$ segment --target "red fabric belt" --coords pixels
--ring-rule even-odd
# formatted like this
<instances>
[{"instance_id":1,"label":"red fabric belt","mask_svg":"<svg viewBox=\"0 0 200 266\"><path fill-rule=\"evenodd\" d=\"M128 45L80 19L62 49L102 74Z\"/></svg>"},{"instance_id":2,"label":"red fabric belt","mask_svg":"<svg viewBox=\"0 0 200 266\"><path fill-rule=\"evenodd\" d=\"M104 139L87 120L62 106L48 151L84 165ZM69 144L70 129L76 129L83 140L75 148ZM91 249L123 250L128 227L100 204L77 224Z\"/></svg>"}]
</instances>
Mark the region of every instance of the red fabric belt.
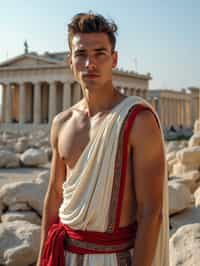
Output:
<instances>
[{"instance_id":1,"label":"red fabric belt","mask_svg":"<svg viewBox=\"0 0 200 266\"><path fill-rule=\"evenodd\" d=\"M137 228L136 224L131 225L127 227L120 228L114 233L108 233L88 231L72 230L70 227L60 222L51 226L48 232L48 236L45 244L44 249L42 261L42 266L65 266L65 260L64 253L65 249L71 252L79 254L93 254L114 253L127 250L134 247L134 242Z\"/></svg>"}]
</instances>

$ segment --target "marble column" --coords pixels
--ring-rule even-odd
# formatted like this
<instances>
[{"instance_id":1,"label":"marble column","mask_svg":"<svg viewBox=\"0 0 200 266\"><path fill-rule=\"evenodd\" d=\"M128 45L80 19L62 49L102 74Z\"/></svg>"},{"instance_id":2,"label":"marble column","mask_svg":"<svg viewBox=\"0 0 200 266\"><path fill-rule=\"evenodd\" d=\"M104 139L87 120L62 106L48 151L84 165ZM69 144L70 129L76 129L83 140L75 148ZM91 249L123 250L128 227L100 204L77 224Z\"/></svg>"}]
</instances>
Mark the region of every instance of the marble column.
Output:
<instances>
[{"instance_id":1,"label":"marble column","mask_svg":"<svg viewBox=\"0 0 200 266\"><path fill-rule=\"evenodd\" d=\"M160 96L160 115L161 121L163 128L165 127L164 112L164 101L163 96Z\"/></svg>"},{"instance_id":2,"label":"marble column","mask_svg":"<svg viewBox=\"0 0 200 266\"><path fill-rule=\"evenodd\" d=\"M147 99L147 92L146 88L143 92L143 98L146 99Z\"/></svg>"},{"instance_id":3,"label":"marble column","mask_svg":"<svg viewBox=\"0 0 200 266\"><path fill-rule=\"evenodd\" d=\"M198 110L197 108L198 112L197 119L200 120L200 87L198 90L197 102L198 100Z\"/></svg>"},{"instance_id":4,"label":"marble column","mask_svg":"<svg viewBox=\"0 0 200 266\"><path fill-rule=\"evenodd\" d=\"M182 99L180 99L179 101L179 105L180 119L180 124L182 124Z\"/></svg>"},{"instance_id":5,"label":"marble column","mask_svg":"<svg viewBox=\"0 0 200 266\"><path fill-rule=\"evenodd\" d=\"M170 121L171 125L172 125L176 124L174 122L174 100L172 97L170 100L170 112L171 116Z\"/></svg>"},{"instance_id":6,"label":"marble column","mask_svg":"<svg viewBox=\"0 0 200 266\"><path fill-rule=\"evenodd\" d=\"M131 95L136 95L135 90L135 88L132 88L131 91Z\"/></svg>"},{"instance_id":7,"label":"marble column","mask_svg":"<svg viewBox=\"0 0 200 266\"><path fill-rule=\"evenodd\" d=\"M6 98L5 105L5 122L10 123L12 122L12 86L10 83L9 85L5 85L5 93L6 97L4 98Z\"/></svg>"},{"instance_id":8,"label":"marble column","mask_svg":"<svg viewBox=\"0 0 200 266\"><path fill-rule=\"evenodd\" d=\"M138 87L136 90L136 96L140 96L140 89Z\"/></svg>"},{"instance_id":9,"label":"marble column","mask_svg":"<svg viewBox=\"0 0 200 266\"><path fill-rule=\"evenodd\" d=\"M19 123L21 124L25 123L26 119L26 84L24 83L20 84L19 85Z\"/></svg>"},{"instance_id":10,"label":"marble column","mask_svg":"<svg viewBox=\"0 0 200 266\"><path fill-rule=\"evenodd\" d=\"M41 123L41 85L39 82L34 84L34 117L33 121L34 119L34 124L38 124Z\"/></svg>"},{"instance_id":11,"label":"marble column","mask_svg":"<svg viewBox=\"0 0 200 266\"><path fill-rule=\"evenodd\" d=\"M182 101L179 97L179 125L181 125L182 121Z\"/></svg>"},{"instance_id":12,"label":"marble column","mask_svg":"<svg viewBox=\"0 0 200 266\"><path fill-rule=\"evenodd\" d=\"M168 101L169 107L169 128L172 124L173 126L173 112L172 108L173 108L172 104L172 100L170 96L169 97Z\"/></svg>"},{"instance_id":13,"label":"marble column","mask_svg":"<svg viewBox=\"0 0 200 266\"><path fill-rule=\"evenodd\" d=\"M166 96L165 101L165 111L164 109L166 120L166 128L170 127L169 126L169 108L168 103L168 99Z\"/></svg>"},{"instance_id":14,"label":"marble column","mask_svg":"<svg viewBox=\"0 0 200 266\"><path fill-rule=\"evenodd\" d=\"M179 101L180 100L176 99L177 109L177 124L178 128L180 124L179 117Z\"/></svg>"},{"instance_id":15,"label":"marble column","mask_svg":"<svg viewBox=\"0 0 200 266\"><path fill-rule=\"evenodd\" d=\"M174 98L172 100L172 117L173 125L175 128L176 124L176 102Z\"/></svg>"},{"instance_id":16,"label":"marble column","mask_svg":"<svg viewBox=\"0 0 200 266\"><path fill-rule=\"evenodd\" d=\"M173 104L171 96L169 99L169 126L173 125Z\"/></svg>"},{"instance_id":17,"label":"marble column","mask_svg":"<svg viewBox=\"0 0 200 266\"><path fill-rule=\"evenodd\" d=\"M187 116L188 126L189 128L192 124L191 111L191 103L190 99L187 99L187 110L186 108L187 112Z\"/></svg>"},{"instance_id":18,"label":"marble column","mask_svg":"<svg viewBox=\"0 0 200 266\"><path fill-rule=\"evenodd\" d=\"M127 96L131 96L132 95L131 88L127 88Z\"/></svg>"},{"instance_id":19,"label":"marble column","mask_svg":"<svg viewBox=\"0 0 200 266\"><path fill-rule=\"evenodd\" d=\"M1 122L5 122L5 108L6 94L5 95L6 91L5 90L6 88L4 83L2 86L2 104L1 108L2 106L1 113Z\"/></svg>"},{"instance_id":20,"label":"marble column","mask_svg":"<svg viewBox=\"0 0 200 266\"><path fill-rule=\"evenodd\" d=\"M159 113L160 119L162 126L163 127L164 127L164 123L163 110L163 99L160 95L159 100Z\"/></svg>"},{"instance_id":21,"label":"marble column","mask_svg":"<svg viewBox=\"0 0 200 266\"><path fill-rule=\"evenodd\" d=\"M174 126L178 125L177 124L177 102L175 97L174 102Z\"/></svg>"},{"instance_id":22,"label":"marble column","mask_svg":"<svg viewBox=\"0 0 200 266\"><path fill-rule=\"evenodd\" d=\"M197 90L196 93L196 120L200 119L200 90Z\"/></svg>"},{"instance_id":23,"label":"marble column","mask_svg":"<svg viewBox=\"0 0 200 266\"><path fill-rule=\"evenodd\" d=\"M177 114L178 110L177 100L175 97L174 102L174 113L175 127L178 125L178 112Z\"/></svg>"},{"instance_id":24,"label":"marble column","mask_svg":"<svg viewBox=\"0 0 200 266\"><path fill-rule=\"evenodd\" d=\"M56 104L57 104L56 86L56 82L52 82L51 84L50 82L49 91L49 123L51 123L53 119L57 112Z\"/></svg>"},{"instance_id":25,"label":"marble column","mask_svg":"<svg viewBox=\"0 0 200 266\"><path fill-rule=\"evenodd\" d=\"M124 94L124 90L123 86L118 87L120 88L120 92L123 94Z\"/></svg>"},{"instance_id":26,"label":"marble column","mask_svg":"<svg viewBox=\"0 0 200 266\"><path fill-rule=\"evenodd\" d=\"M184 127L186 124L185 110L185 105L186 107L185 100L184 98L182 101L182 123Z\"/></svg>"},{"instance_id":27,"label":"marble column","mask_svg":"<svg viewBox=\"0 0 200 266\"><path fill-rule=\"evenodd\" d=\"M169 113L168 102L168 98L165 97L165 107L164 111L165 115L165 127L168 128L169 124Z\"/></svg>"},{"instance_id":28,"label":"marble column","mask_svg":"<svg viewBox=\"0 0 200 266\"><path fill-rule=\"evenodd\" d=\"M166 103L167 105L166 98L163 98L163 110L164 124L165 129L167 126L167 107Z\"/></svg>"},{"instance_id":29,"label":"marble column","mask_svg":"<svg viewBox=\"0 0 200 266\"><path fill-rule=\"evenodd\" d=\"M166 98L163 98L163 110L164 124L165 129L167 126L167 103Z\"/></svg>"},{"instance_id":30,"label":"marble column","mask_svg":"<svg viewBox=\"0 0 200 266\"><path fill-rule=\"evenodd\" d=\"M174 102L174 113L175 127L178 125L178 107L177 100L175 97Z\"/></svg>"},{"instance_id":31,"label":"marble column","mask_svg":"<svg viewBox=\"0 0 200 266\"><path fill-rule=\"evenodd\" d=\"M68 108L72 105L71 100L71 85L70 81L68 81L64 83L63 86L63 110L67 109Z\"/></svg>"},{"instance_id":32,"label":"marble column","mask_svg":"<svg viewBox=\"0 0 200 266\"><path fill-rule=\"evenodd\" d=\"M122 86L122 92L125 96L126 94L126 88Z\"/></svg>"}]
</instances>

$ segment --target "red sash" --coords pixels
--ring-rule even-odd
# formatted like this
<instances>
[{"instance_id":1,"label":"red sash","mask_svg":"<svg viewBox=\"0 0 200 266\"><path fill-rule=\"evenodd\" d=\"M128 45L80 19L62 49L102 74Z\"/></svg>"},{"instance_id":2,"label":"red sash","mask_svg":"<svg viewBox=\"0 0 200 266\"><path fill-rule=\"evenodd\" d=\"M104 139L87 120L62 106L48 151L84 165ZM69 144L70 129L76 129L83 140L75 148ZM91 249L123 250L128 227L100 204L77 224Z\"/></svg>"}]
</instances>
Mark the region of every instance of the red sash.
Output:
<instances>
[{"instance_id":1,"label":"red sash","mask_svg":"<svg viewBox=\"0 0 200 266\"><path fill-rule=\"evenodd\" d=\"M121 228L115 233L108 233L88 231L72 230L69 226L65 225L60 222L60 223L52 225L49 230L47 240L45 244L43 257L42 260L42 266L64 266L65 262L64 251L65 249L73 253L80 254L97 254L114 253L130 249L134 246L134 243L136 231L136 224L127 227Z\"/></svg>"}]
</instances>

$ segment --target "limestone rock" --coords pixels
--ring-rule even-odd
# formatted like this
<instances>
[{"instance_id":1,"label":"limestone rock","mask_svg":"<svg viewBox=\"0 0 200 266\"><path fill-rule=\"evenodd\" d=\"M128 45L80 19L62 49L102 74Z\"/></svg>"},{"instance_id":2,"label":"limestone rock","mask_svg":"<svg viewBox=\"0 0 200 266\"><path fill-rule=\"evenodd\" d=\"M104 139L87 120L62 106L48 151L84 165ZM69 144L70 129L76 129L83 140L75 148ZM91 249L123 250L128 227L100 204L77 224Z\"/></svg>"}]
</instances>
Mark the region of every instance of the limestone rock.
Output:
<instances>
[{"instance_id":1,"label":"limestone rock","mask_svg":"<svg viewBox=\"0 0 200 266\"><path fill-rule=\"evenodd\" d=\"M189 171L182 174L178 174L180 175L176 177L171 176L170 179L176 180L176 181L185 185L189 188L190 192L193 193L198 187L199 185L200 187L200 172L197 170L192 170L194 171Z\"/></svg>"},{"instance_id":2,"label":"limestone rock","mask_svg":"<svg viewBox=\"0 0 200 266\"><path fill-rule=\"evenodd\" d=\"M41 221L37 214L35 212L31 211L8 211L1 216L1 220L3 223L10 222L18 220L24 220L30 222L30 223L40 225Z\"/></svg>"},{"instance_id":3,"label":"limestone rock","mask_svg":"<svg viewBox=\"0 0 200 266\"><path fill-rule=\"evenodd\" d=\"M27 266L36 262L39 250L40 232L40 227L25 221L14 221L16 222L0 223L0 265L11 266Z\"/></svg>"},{"instance_id":4,"label":"limestone rock","mask_svg":"<svg viewBox=\"0 0 200 266\"><path fill-rule=\"evenodd\" d=\"M174 141L171 142L170 141L167 145L167 149L166 147L167 154L171 152L175 152L179 150L179 146L178 142Z\"/></svg>"},{"instance_id":5,"label":"limestone rock","mask_svg":"<svg viewBox=\"0 0 200 266\"><path fill-rule=\"evenodd\" d=\"M9 206L9 211L25 211L30 210L30 207L26 204L28 203L19 202L17 203L13 203L13 204Z\"/></svg>"},{"instance_id":6,"label":"limestone rock","mask_svg":"<svg viewBox=\"0 0 200 266\"><path fill-rule=\"evenodd\" d=\"M46 153L42 150L38 149L34 149L32 148L27 150L19 157L24 165L29 166L38 166L44 164L46 164L48 162L48 158Z\"/></svg>"},{"instance_id":7,"label":"limestone rock","mask_svg":"<svg viewBox=\"0 0 200 266\"><path fill-rule=\"evenodd\" d=\"M178 213L189 207L192 199L189 189L186 186L175 181L169 181L168 185L169 197L169 214L171 215L177 213Z\"/></svg>"},{"instance_id":8,"label":"limestone rock","mask_svg":"<svg viewBox=\"0 0 200 266\"><path fill-rule=\"evenodd\" d=\"M14 167L12 168L20 167L20 161L18 157L15 153L8 150L0 150L0 168L7 167L5 168L9 168Z\"/></svg>"},{"instance_id":9,"label":"limestone rock","mask_svg":"<svg viewBox=\"0 0 200 266\"><path fill-rule=\"evenodd\" d=\"M191 147L196 146L200 146L200 132L195 134L190 138L190 139L188 143L188 146Z\"/></svg>"},{"instance_id":10,"label":"limestone rock","mask_svg":"<svg viewBox=\"0 0 200 266\"><path fill-rule=\"evenodd\" d=\"M200 147L187 147L189 148L185 148L177 152L176 156L178 160L179 161L183 164L196 166L199 167L200 167Z\"/></svg>"},{"instance_id":11,"label":"limestone rock","mask_svg":"<svg viewBox=\"0 0 200 266\"><path fill-rule=\"evenodd\" d=\"M44 171L39 174L38 175L36 179L35 178L35 183L40 185L40 184L45 187L45 189L47 188L49 181L50 171Z\"/></svg>"},{"instance_id":12,"label":"limestone rock","mask_svg":"<svg viewBox=\"0 0 200 266\"><path fill-rule=\"evenodd\" d=\"M170 223L171 227L170 234L171 236L180 228L185 225L189 224L200 223L200 207L191 207L187 209L186 209L180 213L174 215L170 217Z\"/></svg>"},{"instance_id":13,"label":"limestone rock","mask_svg":"<svg viewBox=\"0 0 200 266\"><path fill-rule=\"evenodd\" d=\"M186 174L184 173L189 172L195 170L199 170L199 166L196 164L183 164L180 162L176 162L178 163L173 164L172 169L172 175L178 176L181 175Z\"/></svg>"},{"instance_id":14,"label":"limestone rock","mask_svg":"<svg viewBox=\"0 0 200 266\"><path fill-rule=\"evenodd\" d=\"M199 266L200 262L200 251L199 253L200 247L200 223L194 223L196 224L192 224L186 225L182 227L174 234L170 240L170 266Z\"/></svg>"},{"instance_id":15,"label":"limestone rock","mask_svg":"<svg viewBox=\"0 0 200 266\"><path fill-rule=\"evenodd\" d=\"M46 170L44 174L43 172L36 180L37 181L18 182L10 184L5 184L0 190L0 200L6 205L10 208L13 204L19 203L23 203L27 204L32 208L40 215L42 215L42 211L44 198L46 193L48 182L48 170L46 173Z\"/></svg>"},{"instance_id":16,"label":"limestone rock","mask_svg":"<svg viewBox=\"0 0 200 266\"><path fill-rule=\"evenodd\" d=\"M15 147L15 151L18 153L22 153L25 152L25 151L28 147L28 139L26 137L22 137L20 138L19 138L17 142L14 147Z\"/></svg>"},{"instance_id":17,"label":"limestone rock","mask_svg":"<svg viewBox=\"0 0 200 266\"><path fill-rule=\"evenodd\" d=\"M7 139L5 144L6 148L11 150L14 151L14 146L16 143L16 139Z\"/></svg>"},{"instance_id":18,"label":"limestone rock","mask_svg":"<svg viewBox=\"0 0 200 266\"><path fill-rule=\"evenodd\" d=\"M176 151L172 151L168 153L167 152L166 159L168 161L170 161L176 159Z\"/></svg>"},{"instance_id":19,"label":"limestone rock","mask_svg":"<svg viewBox=\"0 0 200 266\"><path fill-rule=\"evenodd\" d=\"M167 161L168 173L169 176L172 175L173 171L173 168L176 163L177 165L177 159L176 158L169 161Z\"/></svg>"},{"instance_id":20,"label":"limestone rock","mask_svg":"<svg viewBox=\"0 0 200 266\"><path fill-rule=\"evenodd\" d=\"M200 187L195 191L194 195L195 201L195 205L196 207L200 207Z\"/></svg>"},{"instance_id":21,"label":"limestone rock","mask_svg":"<svg viewBox=\"0 0 200 266\"><path fill-rule=\"evenodd\" d=\"M49 147L43 149L48 158L48 161L51 161L52 157L52 149Z\"/></svg>"},{"instance_id":22,"label":"limestone rock","mask_svg":"<svg viewBox=\"0 0 200 266\"><path fill-rule=\"evenodd\" d=\"M0 202L0 218L2 214L5 207L5 206L2 201L1 199ZM1 222L1 218L0 220Z\"/></svg>"}]
</instances>

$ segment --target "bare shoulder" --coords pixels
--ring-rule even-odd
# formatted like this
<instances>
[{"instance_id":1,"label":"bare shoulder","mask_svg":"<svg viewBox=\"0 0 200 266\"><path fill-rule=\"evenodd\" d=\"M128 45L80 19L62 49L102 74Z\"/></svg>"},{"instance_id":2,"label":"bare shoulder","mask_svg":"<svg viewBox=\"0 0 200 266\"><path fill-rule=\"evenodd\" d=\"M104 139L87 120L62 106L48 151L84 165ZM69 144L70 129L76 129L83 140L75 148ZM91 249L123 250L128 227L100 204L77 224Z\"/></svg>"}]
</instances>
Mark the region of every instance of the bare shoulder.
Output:
<instances>
[{"instance_id":1,"label":"bare shoulder","mask_svg":"<svg viewBox=\"0 0 200 266\"><path fill-rule=\"evenodd\" d=\"M70 117L71 117L73 113L72 108L68 108L70 109L65 110L62 112L61 112L55 116L52 122L51 131L50 137L51 141L52 148L54 148L58 145L57 144L59 133L62 127Z\"/></svg>"},{"instance_id":2,"label":"bare shoulder","mask_svg":"<svg viewBox=\"0 0 200 266\"><path fill-rule=\"evenodd\" d=\"M150 110L144 110L137 115L134 122L132 126L130 137L131 138L131 142L133 145L134 146L138 144L140 142L147 143L151 144L153 140L154 141L158 141L160 139L161 141L161 130L159 126L158 122L154 113Z\"/></svg>"},{"instance_id":3,"label":"bare shoulder","mask_svg":"<svg viewBox=\"0 0 200 266\"><path fill-rule=\"evenodd\" d=\"M130 137L130 143L133 148L133 158L132 162L134 170L134 181L137 201L138 209L138 217L144 216L146 220L147 216L157 215L160 211L162 206L163 183L165 176L165 154L161 131L160 127L158 124L155 114L150 110L145 110L137 114L135 121L132 126Z\"/></svg>"},{"instance_id":4,"label":"bare shoulder","mask_svg":"<svg viewBox=\"0 0 200 266\"><path fill-rule=\"evenodd\" d=\"M69 108L61 112L55 116L52 122L51 131L51 143L53 148L55 148L57 145L59 134L61 130L68 120L72 117L75 110L79 110L80 107L82 103L82 100L80 101Z\"/></svg>"}]
</instances>

